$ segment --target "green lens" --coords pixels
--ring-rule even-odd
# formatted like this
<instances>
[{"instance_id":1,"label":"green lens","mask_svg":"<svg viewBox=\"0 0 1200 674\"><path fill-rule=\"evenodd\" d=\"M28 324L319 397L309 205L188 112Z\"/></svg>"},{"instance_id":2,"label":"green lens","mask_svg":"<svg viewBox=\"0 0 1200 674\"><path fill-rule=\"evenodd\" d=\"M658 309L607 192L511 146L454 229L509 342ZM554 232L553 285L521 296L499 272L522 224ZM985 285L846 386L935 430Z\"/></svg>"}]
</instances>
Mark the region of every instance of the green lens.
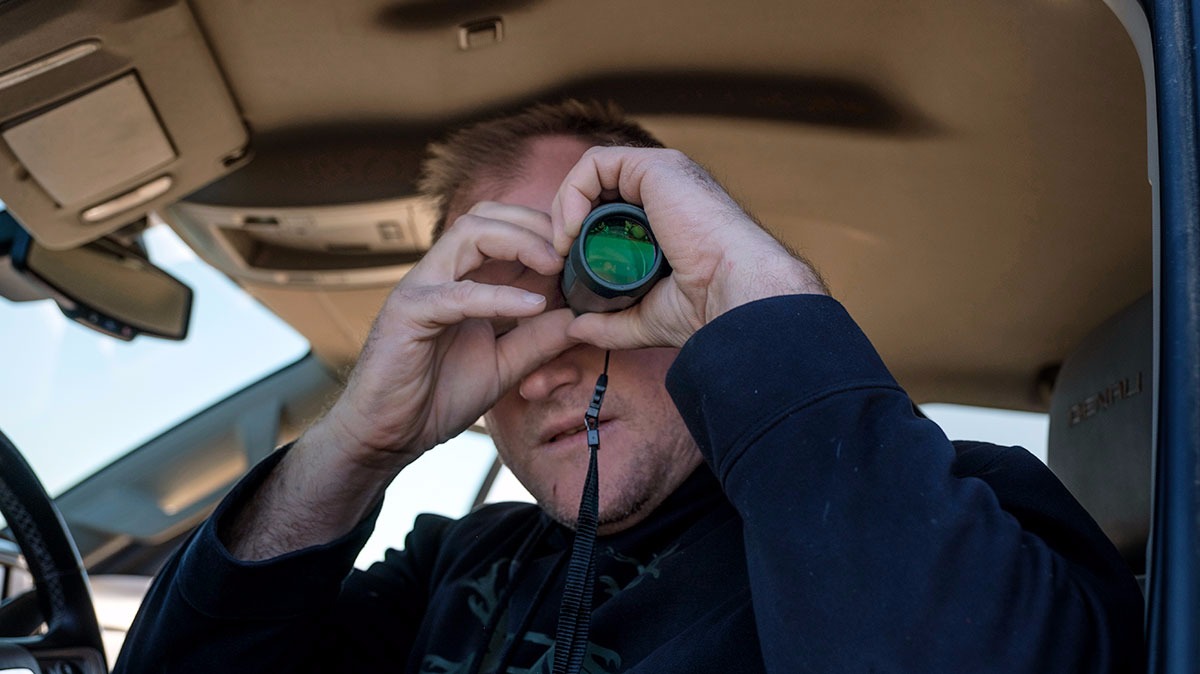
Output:
<instances>
[{"instance_id":1,"label":"green lens","mask_svg":"<svg viewBox=\"0 0 1200 674\"><path fill-rule=\"evenodd\" d=\"M640 281L651 272L655 258L655 246L643 224L623 217L612 217L595 222L588 230L583 245L584 259L587 265L600 279L615 285L628 285Z\"/></svg>"}]
</instances>

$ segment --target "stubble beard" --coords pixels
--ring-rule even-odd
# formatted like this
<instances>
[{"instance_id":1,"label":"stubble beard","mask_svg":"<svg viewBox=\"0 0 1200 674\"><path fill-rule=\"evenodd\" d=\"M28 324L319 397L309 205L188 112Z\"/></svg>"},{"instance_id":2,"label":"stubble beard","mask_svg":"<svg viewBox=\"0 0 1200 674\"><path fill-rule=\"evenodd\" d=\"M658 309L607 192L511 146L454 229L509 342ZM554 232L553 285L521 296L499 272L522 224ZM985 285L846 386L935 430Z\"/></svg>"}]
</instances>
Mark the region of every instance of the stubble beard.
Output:
<instances>
[{"instance_id":1,"label":"stubble beard","mask_svg":"<svg viewBox=\"0 0 1200 674\"><path fill-rule=\"evenodd\" d=\"M611 500L602 503L597 524L602 528L621 523L640 513L651 500L653 495L649 491L649 486L639 476L634 478L634 484L627 480ZM557 500L538 498L538 505L554 520L565 527L574 530L577 524L577 516L579 504L573 504Z\"/></svg>"},{"instance_id":2,"label":"stubble beard","mask_svg":"<svg viewBox=\"0 0 1200 674\"><path fill-rule=\"evenodd\" d=\"M641 431L631 447L604 446L604 423L600 427L602 444L599 450L598 481L600 489L600 511L598 521L601 535L619 532L639 522L665 500L702 461L700 452L681 420L676 424L670 423L671 418L679 419L673 407L650 416L664 421L647 429L642 425L637 426ZM502 458L518 459L515 463L505 462L519 480L534 497L538 505L551 519L572 530L576 527L580 492L565 498L556 493L563 491L553 485L559 480L575 478L583 485L588 466L587 453L571 470L577 474L562 473L549 482L536 479L528 452L510 452L502 433L493 433L493 440ZM605 451L622 453L622 459L614 464L604 460ZM520 436L512 438L514 446L519 447L522 440L534 441ZM636 415L618 413L617 417L636 420ZM540 428L539 422L528 422L526 428ZM618 412L625 411L617 404Z\"/></svg>"},{"instance_id":3,"label":"stubble beard","mask_svg":"<svg viewBox=\"0 0 1200 674\"><path fill-rule=\"evenodd\" d=\"M598 522L602 533L614 533L625 528L618 525L648 514L645 509L657 507L678 485L669 485L672 463L685 460L673 448L653 447L638 447L633 449L632 458L621 464L618 474L606 474L601 466L598 476L601 500ZM561 525L574 530L577 522L578 504L544 494L534 494L539 506L553 519ZM582 470L586 473L586 463Z\"/></svg>"}]
</instances>

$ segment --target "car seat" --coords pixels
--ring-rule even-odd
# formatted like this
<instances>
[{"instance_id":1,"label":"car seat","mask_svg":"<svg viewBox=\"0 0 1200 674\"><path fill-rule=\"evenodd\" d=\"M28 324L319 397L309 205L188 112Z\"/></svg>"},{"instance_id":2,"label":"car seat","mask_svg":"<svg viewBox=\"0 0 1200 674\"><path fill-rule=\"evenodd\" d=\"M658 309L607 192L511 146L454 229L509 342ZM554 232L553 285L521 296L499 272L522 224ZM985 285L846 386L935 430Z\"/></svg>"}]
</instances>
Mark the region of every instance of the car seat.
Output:
<instances>
[{"instance_id":1,"label":"car seat","mask_svg":"<svg viewBox=\"0 0 1200 674\"><path fill-rule=\"evenodd\" d=\"M1152 295L1147 295L1120 311L1086 337L1065 360L1054 384L1050 407L1050 425L1047 456L1049 466L1095 519L1142 582L1146 569L1146 552L1151 520L1151 482L1155 387L1154 382L1154 332Z\"/></svg>"}]
</instances>

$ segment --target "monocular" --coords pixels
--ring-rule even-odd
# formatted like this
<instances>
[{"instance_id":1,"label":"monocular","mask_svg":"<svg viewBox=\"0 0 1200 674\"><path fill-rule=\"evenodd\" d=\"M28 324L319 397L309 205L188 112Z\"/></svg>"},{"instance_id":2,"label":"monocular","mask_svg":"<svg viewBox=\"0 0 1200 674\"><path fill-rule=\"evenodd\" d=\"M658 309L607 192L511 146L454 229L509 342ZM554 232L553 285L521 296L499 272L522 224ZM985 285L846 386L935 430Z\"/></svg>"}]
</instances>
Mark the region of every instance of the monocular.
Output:
<instances>
[{"instance_id":1,"label":"monocular","mask_svg":"<svg viewBox=\"0 0 1200 674\"><path fill-rule=\"evenodd\" d=\"M622 310L634 304L652 288L658 280L669 274L670 268L652 233L645 211L638 206L626 203L607 203L592 210L584 220L578 237L570 248L562 277L562 291L568 305L576 315L591 312L609 312Z\"/></svg>"}]
</instances>

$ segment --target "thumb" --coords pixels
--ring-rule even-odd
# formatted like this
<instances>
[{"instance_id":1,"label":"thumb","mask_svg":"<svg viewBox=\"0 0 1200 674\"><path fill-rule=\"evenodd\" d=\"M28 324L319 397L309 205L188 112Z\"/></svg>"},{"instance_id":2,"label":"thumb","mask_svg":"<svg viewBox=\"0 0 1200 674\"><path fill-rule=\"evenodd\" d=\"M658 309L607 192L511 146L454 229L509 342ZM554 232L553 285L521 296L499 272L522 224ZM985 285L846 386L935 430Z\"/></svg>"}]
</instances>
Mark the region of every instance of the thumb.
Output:
<instances>
[{"instance_id":1,"label":"thumb","mask_svg":"<svg viewBox=\"0 0 1200 674\"><path fill-rule=\"evenodd\" d=\"M638 304L629 309L614 313L588 313L577 317L570 324L566 333L574 340L587 343L605 349L630 349L665 345L661 339L654 339L647 329L642 316L643 305Z\"/></svg>"},{"instance_id":2,"label":"thumb","mask_svg":"<svg viewBox=\"0 0 1200 674\"><path fill-rule=\"evenodd\" d=\"M566 331L573 340L608 349L629 349L649 347L670 347L681 348L702 324L692 303L679 289L672 274L658 283L641 301L629 308L615 313L586 313L573 320Z\"/></svg>"}]
</instances>

